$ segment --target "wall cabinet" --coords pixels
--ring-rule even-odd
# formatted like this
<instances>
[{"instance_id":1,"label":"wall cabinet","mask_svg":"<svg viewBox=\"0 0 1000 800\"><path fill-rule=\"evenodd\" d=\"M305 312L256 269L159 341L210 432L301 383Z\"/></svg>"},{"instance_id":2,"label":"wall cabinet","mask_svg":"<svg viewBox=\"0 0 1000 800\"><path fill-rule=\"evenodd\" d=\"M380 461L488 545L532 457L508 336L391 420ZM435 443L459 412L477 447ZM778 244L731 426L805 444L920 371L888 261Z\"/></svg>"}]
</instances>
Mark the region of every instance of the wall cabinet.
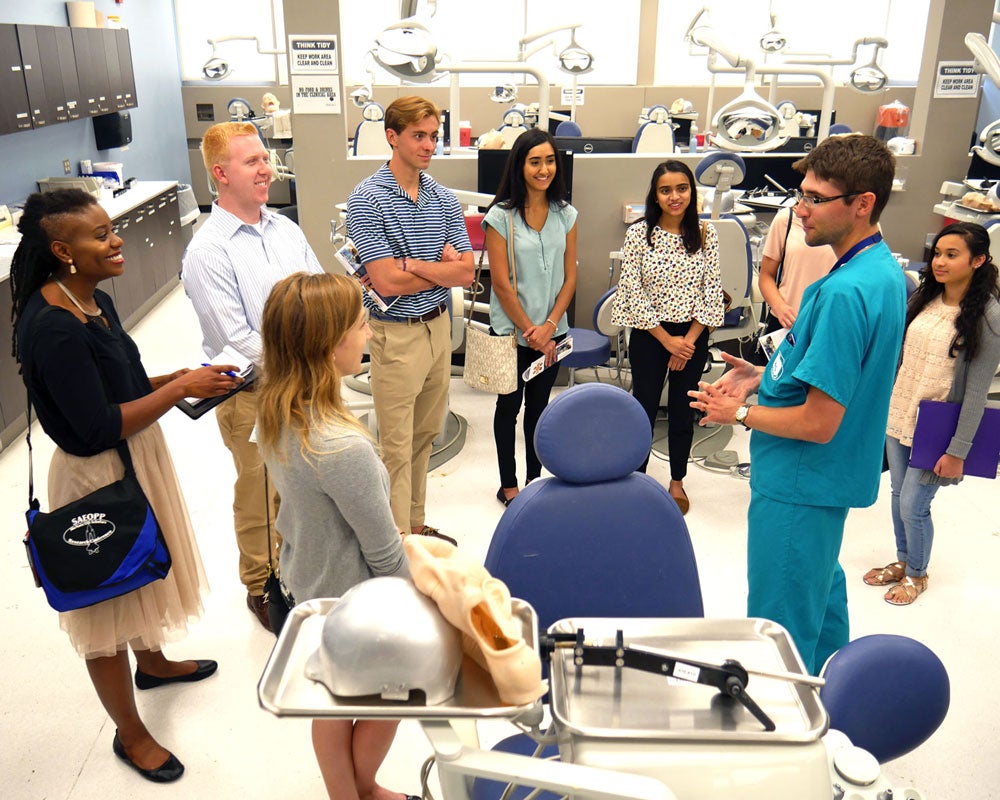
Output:
<instances>
[{"instance_id":1,"label":"wall cabinet","mask_svg":"<svg viewBox=\"0 0 1000 800\"><path fill-rule=\"evenodd\" d=\"M136 92L128 29L76 28L0 23L0 94L5 98L0 113L0 134L35 128L136 107Z\"/></svg>"},{"instance_id":2,"label":"wall cabinet","mask_svg":"<svg viewBox=\"0 0 1000 800\"><path fill-rule=\"evenodd\" d=\"M0 135L33 128L32 124L26 84L24 78L16 27L10 24L0 24L0 97L4 98L0 106Z\"/></svg>"},{"instance_id":3,"label":"wall cabinet","mask_svg":"<svg viewBox=\"0 0 1000 800\"><path fill-rule=\"evenodd\" d=\"M119 316L125 328L129 329L177 283L186 242L182 234L176 185L113 216L114 231L123 239L122 251L125 258L124 274L101 283L100 288L112 296ZM0 449L26 429L26 394L16 361L10 354L9 346L0 349ZM10 320L11 296L7 278L0 282L0 319ZM164 182L152 190L162 189Z\"/></svg>"}]
</instances>

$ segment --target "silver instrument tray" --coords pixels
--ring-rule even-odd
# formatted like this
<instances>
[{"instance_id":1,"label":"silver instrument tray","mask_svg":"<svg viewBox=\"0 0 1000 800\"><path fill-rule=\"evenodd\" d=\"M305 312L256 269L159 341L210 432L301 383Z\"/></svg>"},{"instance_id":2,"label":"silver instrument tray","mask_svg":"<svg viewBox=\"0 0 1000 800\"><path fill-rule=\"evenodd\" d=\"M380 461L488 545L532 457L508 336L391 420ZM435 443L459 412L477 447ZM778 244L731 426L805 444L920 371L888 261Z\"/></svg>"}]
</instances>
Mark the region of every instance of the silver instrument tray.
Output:
<instances>
[{"instance_id":1,"label":"silver instrument tray","mask_svg":"<svg viewBox=\"0 0 1000 800\"><path fill-rule=\"evenodd\" d=\"M575 667L571 648L555 650L550 673L553 715L564 734L575 740L611 739L734 742L802 743L818 740L829 727L829 718L814 689L802 683L750 674L746 692L776 724L776 730L768 733L744 706L722 697L714 688L642 671L594 666ZM582 627L588 643L614 645L616 630L623 630L625 645L659 649L670 655L720 666L725 659L737 659L746 670L808 674L788 633L782 626L765 619L613 619L561 619L548 629L553 633L572 633Z\"/></svg>"},{"instance_id":2,"label":"silver instrument tray","mask_svg":"<svg viewBox=\"0 0 1000 800\"><path fill-rule=\"evenodd\" d=\"M322 684L309 679L305 673L306 662L319 645L325 616L337 601L333 597L303 602L291 610L258 684L258 699L263 708L278 716L296 716L349 719L370 718L412 719L453 718L516 718L535 705L513 706L503 704L488 673L464 655L454 697L438 705L424 705L422 693L414 693L408 701L385 700L378 696L344 698L335 696ZM537 652L537 618L532 606L516 598L512 602L513 617L520 623L526 643Z\"/></svg>"}]
</instances>

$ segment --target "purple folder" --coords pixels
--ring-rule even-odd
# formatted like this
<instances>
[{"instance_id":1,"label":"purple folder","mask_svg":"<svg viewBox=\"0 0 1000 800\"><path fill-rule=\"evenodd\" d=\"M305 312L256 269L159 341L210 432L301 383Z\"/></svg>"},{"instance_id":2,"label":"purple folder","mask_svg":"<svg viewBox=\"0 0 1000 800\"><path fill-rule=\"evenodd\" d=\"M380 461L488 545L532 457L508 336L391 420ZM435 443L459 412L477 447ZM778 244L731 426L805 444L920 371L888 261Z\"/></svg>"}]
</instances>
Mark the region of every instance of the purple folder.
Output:
<instances>
[{"instance_id":1,"label":"purple folder","mask_svg":"<svg viewBox=\"0 0 1000 800\"><path fill-rule=\"evenodd\" d=\"M941 401L922 400L919 406L909 465L915 468L933 470L940 456L944 454L956 430L961 404ZM986 407L972 445L964 464L963 474L976 477L996 478L1000 453L1000 408Z\"/></svg>"}]
</instances>

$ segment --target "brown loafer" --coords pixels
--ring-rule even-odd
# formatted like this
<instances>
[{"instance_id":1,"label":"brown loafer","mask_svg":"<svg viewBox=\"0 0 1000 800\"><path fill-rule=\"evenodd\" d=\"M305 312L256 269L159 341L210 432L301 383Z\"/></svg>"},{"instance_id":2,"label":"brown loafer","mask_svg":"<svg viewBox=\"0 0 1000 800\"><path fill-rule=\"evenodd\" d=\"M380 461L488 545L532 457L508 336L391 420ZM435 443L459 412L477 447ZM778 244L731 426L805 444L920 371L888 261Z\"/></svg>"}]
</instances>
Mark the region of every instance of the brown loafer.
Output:
<instances>
[{"instance_id":1,"label":"brown loafer","mask_svg":"<svg viewBox=\"0 0 1000 800\"><path fill-rule=\"evenodd\" d=\"M247 607L257 618L260 623L267 631L272 632L269 615L268 605L268 601L265 595L253 595L248 592L246 601Z\"/></svg>"},{"instance_id":2,"label":"brown loafer","mask_svg":"<svg viewBox=\"0 0 1000 800\"><path fill-rule=\"evenodd\" d=\"M690 502L686 493L682 487L678 489L668 489L668 492L675 501L682 515L686 515L688 513L690 506Z\"/></svg>"}]
</instances>

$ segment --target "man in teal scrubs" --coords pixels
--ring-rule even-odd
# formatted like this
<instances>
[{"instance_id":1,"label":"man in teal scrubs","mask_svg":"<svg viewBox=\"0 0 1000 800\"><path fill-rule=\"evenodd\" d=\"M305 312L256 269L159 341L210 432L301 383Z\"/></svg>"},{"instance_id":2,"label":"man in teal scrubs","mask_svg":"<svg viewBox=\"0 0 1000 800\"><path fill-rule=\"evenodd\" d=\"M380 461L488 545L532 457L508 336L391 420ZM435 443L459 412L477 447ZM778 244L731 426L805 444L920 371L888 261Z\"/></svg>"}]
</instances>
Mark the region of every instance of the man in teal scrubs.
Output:
<instances>
[{"instance_id":1,"label":"man in teal scrubs","mask_svg":"<svg viewBox=\"0 0 1000 800\"><path fill-rule=\"evenodd\" d=\"M830 273L807 288L797 320L765 368L723 355L733 368L714 384L691 393L694 407L706 413L702 423L741 424L751 431L751 500L748 516L748 616L772 619L788 629L808 669L816 675L830 655L849 641L849 630L845 581L838 559L848 508L873 505L877 495L889 400L904 326L905 288L903 274L878 231L878 218L888 199L894 174L894 158L881 141L869 136L829 137L794 167L804 175L795 209L809 246L831 245L839 259ZM757 391L759 404L749 406L745 399Z\"/></svg>"}]
</instances>

